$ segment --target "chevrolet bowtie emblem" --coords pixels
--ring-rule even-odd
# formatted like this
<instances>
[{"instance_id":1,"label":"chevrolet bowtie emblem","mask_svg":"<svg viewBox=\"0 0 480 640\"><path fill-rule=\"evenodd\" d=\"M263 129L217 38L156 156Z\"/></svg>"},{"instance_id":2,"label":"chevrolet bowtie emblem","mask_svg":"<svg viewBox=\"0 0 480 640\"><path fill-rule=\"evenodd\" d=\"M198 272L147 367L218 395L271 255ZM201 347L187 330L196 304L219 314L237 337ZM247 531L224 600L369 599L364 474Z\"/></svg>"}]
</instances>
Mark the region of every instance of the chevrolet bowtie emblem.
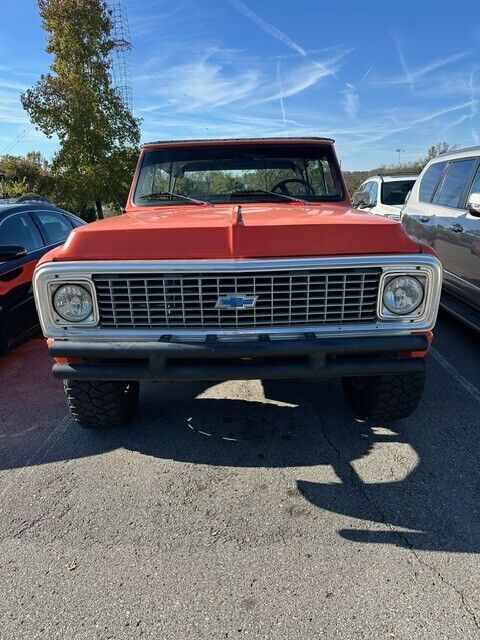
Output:
<instances>
[{"instance_id":1,"label":"chevrolet bowtie emblem","mask_svg":"<svg viewBox=\"0 0 480 640\"><path fill-rule=\"evenodd\" d=\"M238 310L247 309L255 307L258 297L253 295L245 295L232 294L219 297L216 304L216 308L221 309Z\"/></svg>"}]
</instances>

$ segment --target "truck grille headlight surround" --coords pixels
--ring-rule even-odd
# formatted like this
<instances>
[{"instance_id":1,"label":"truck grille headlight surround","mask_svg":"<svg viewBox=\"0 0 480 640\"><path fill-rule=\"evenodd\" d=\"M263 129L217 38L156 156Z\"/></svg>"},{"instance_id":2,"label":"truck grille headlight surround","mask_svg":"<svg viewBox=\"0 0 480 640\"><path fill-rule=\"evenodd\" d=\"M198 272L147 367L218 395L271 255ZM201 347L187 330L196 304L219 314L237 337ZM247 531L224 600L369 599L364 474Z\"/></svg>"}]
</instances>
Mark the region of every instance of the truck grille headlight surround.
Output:
<instances>
[{"instance_id":1,"label":"truck grille headlight surround","mask_svg":"<svg viewBox=\"0 0 480 640\"><path fill-rule=\"evenodd\" d=\"M53 308L59 316L68 322L79 323L84 321L92 315L93 311L93 302L92 297L88 290L83 286L76 284L66 284L57 288L53 295Z\"/></svg>"},{"instance_id":2,"label":"truck grille headlight surround","mask_svg":"<svg viewBox=\"0 0 480 640\"><path fill-rule=\"evenodd\" d=\"M225 339L267 334L281 337L306 331L321 335L348 335L395 334L405 332L431 330L435 323L441 291L442 271L439 260L434 255L414 254L389 256L362 256L326 258L271 259L211 261L90 261L41 264L35 271L33 282L35 298L43 333L48 338L91 340L156 340L167 334L176 339L203 339L212 332ZM218 296L216 282L222 273L228 281L224 294L266 294L253 310L219 311L215 306ZM198 287L204 280L208 287L200 297L200 313L192 316L192 303L199 304ZM273 271L283 278L277 288L270 286ZM212 316L207 316L204 304L213 299ZM279 317L272 313L272 299L279 302ZM185 314L185 322L179 324L175 318L179 311ZM114 305L106 307L110 293L110 282ZM224 326L220 313L230 322ZM236 291L235 278L242 285ZM172 281L182 281L172 289ZM204 321L199 328L198 317ZM166 286L158 286L159 279Z\"/></svg>"},{"instance_id":3,"label":"truck grille headlight surround","mask_svg":"<svg viewBox=\"0 0 480 640\"><path fill-rule=\"evenodd\" d=\"M383 303L387 310L393 314L403 316L414 312L421 304L424 298L424 287L418 279L412 276L406 275L394 277L386 284L383 291Z\"/></svg>"}]
</instances>

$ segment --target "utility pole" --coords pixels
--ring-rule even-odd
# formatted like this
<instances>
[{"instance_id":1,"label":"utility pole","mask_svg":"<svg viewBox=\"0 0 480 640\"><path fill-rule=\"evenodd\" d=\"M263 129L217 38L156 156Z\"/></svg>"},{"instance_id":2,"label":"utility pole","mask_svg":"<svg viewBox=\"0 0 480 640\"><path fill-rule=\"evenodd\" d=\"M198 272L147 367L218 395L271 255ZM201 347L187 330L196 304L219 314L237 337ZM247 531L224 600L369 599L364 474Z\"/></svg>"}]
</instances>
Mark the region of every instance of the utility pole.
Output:
<instances>
[{"instance_id":1,"label":"utility pole","mask_svg":"<svg viewBox=\"0 0 480 640\"><path fill-rule=\"evenodd\" d=\"M401 157L401 153L405 152L405 150L406 149L398 148L395 150L397 154L398 152L398 165L399 167L401 163L400 159Z\"/></svg>"}]
</instances>

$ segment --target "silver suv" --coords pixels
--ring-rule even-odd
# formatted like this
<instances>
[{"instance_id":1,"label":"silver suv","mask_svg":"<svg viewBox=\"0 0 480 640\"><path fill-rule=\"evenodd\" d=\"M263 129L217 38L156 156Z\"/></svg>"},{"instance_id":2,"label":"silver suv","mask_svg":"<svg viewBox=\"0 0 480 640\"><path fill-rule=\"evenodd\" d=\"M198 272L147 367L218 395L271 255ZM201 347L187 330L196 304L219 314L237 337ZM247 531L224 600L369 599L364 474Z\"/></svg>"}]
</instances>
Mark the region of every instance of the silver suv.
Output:
<instances>
[{"instance_id":1,"label":"silver suv","mask_svg":"<svg viewBox=\"0 0 480 640\"><path fill-rule=\"evenodd\" d=\"M401 221L407 232L415 238L431 245L440 257L444 268L444 293L441 305L476 329L480 329L480 146L442 155L430 161L420 175L402 212Z\"/></svg>"}]
</instances>

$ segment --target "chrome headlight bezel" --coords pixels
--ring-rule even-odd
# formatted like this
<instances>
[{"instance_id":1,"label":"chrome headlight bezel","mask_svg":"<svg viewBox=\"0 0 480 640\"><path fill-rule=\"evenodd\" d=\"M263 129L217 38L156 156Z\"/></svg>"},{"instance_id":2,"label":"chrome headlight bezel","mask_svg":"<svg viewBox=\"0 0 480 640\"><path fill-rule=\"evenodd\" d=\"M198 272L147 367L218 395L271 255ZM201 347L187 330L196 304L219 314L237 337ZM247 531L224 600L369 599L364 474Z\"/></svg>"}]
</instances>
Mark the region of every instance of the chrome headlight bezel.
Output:
<instances>
[{"instance_id":1,"label":"chrome headlight bezel","mask_svg":"<svg viewBox=\"0 0 480 640\"><path fill-rule=\"evenodd\" d=\"M435 275L430 267L419 266L413 269L388 269L384 271L381 277L377 305L377 315L380 320L385 321L392 321L410 323L423 321L430 314L432 305L438 304L438 300L432 300L432 289L434 285L433 282ZM423 297L421 303L412 311L405 314L395 313L388 309L384 302L384 297L385 289L390 282L396 278L406 276L411 277L417 280L421 285L423 289Z\"/></svg>"},{"instance_id":2,"label":"chrome headlight bezel","mask_svg":"<svg viewBox=\"0 0 480 640\"><path fill-rule=\"evenodd\" d=\"M48 305L42 305L39 309L39 314L42 320L42 314L48 313L49 319L54 325L62 328L75 327L94 327L98 325L99 321L98 305L97 301L95 288L92 282L88 280L71 278L72 277L64 277L60 274L56 277L47 283L47 297ZM75 321L70 321L62 317L55 307L54 302L54 297L57 291L62 287L68 285L79 286L86 290L92 299L92 311L90 315L83 320Z\"/></svg>"},{"instance_id":3,"label":"chrome headlight bezel","mask_svg":"<svg viewBox=\"0 0 480 640\"><path fill-rule=\"evenodd\" d=\"M79 324L88 320L93 315L93 300L90 291L85 287L80 284L61 284L54 292L52 298L52 305L54 313L58 315L60 319L73 324ZM73 298L78 298L84 310L80 313L79 317L69 317L69 315L75 315L75 307L69 307L65 305L65 301L71 304ZM64 299L62 302L62 296Z\"/></svg>"}]
</instances>

